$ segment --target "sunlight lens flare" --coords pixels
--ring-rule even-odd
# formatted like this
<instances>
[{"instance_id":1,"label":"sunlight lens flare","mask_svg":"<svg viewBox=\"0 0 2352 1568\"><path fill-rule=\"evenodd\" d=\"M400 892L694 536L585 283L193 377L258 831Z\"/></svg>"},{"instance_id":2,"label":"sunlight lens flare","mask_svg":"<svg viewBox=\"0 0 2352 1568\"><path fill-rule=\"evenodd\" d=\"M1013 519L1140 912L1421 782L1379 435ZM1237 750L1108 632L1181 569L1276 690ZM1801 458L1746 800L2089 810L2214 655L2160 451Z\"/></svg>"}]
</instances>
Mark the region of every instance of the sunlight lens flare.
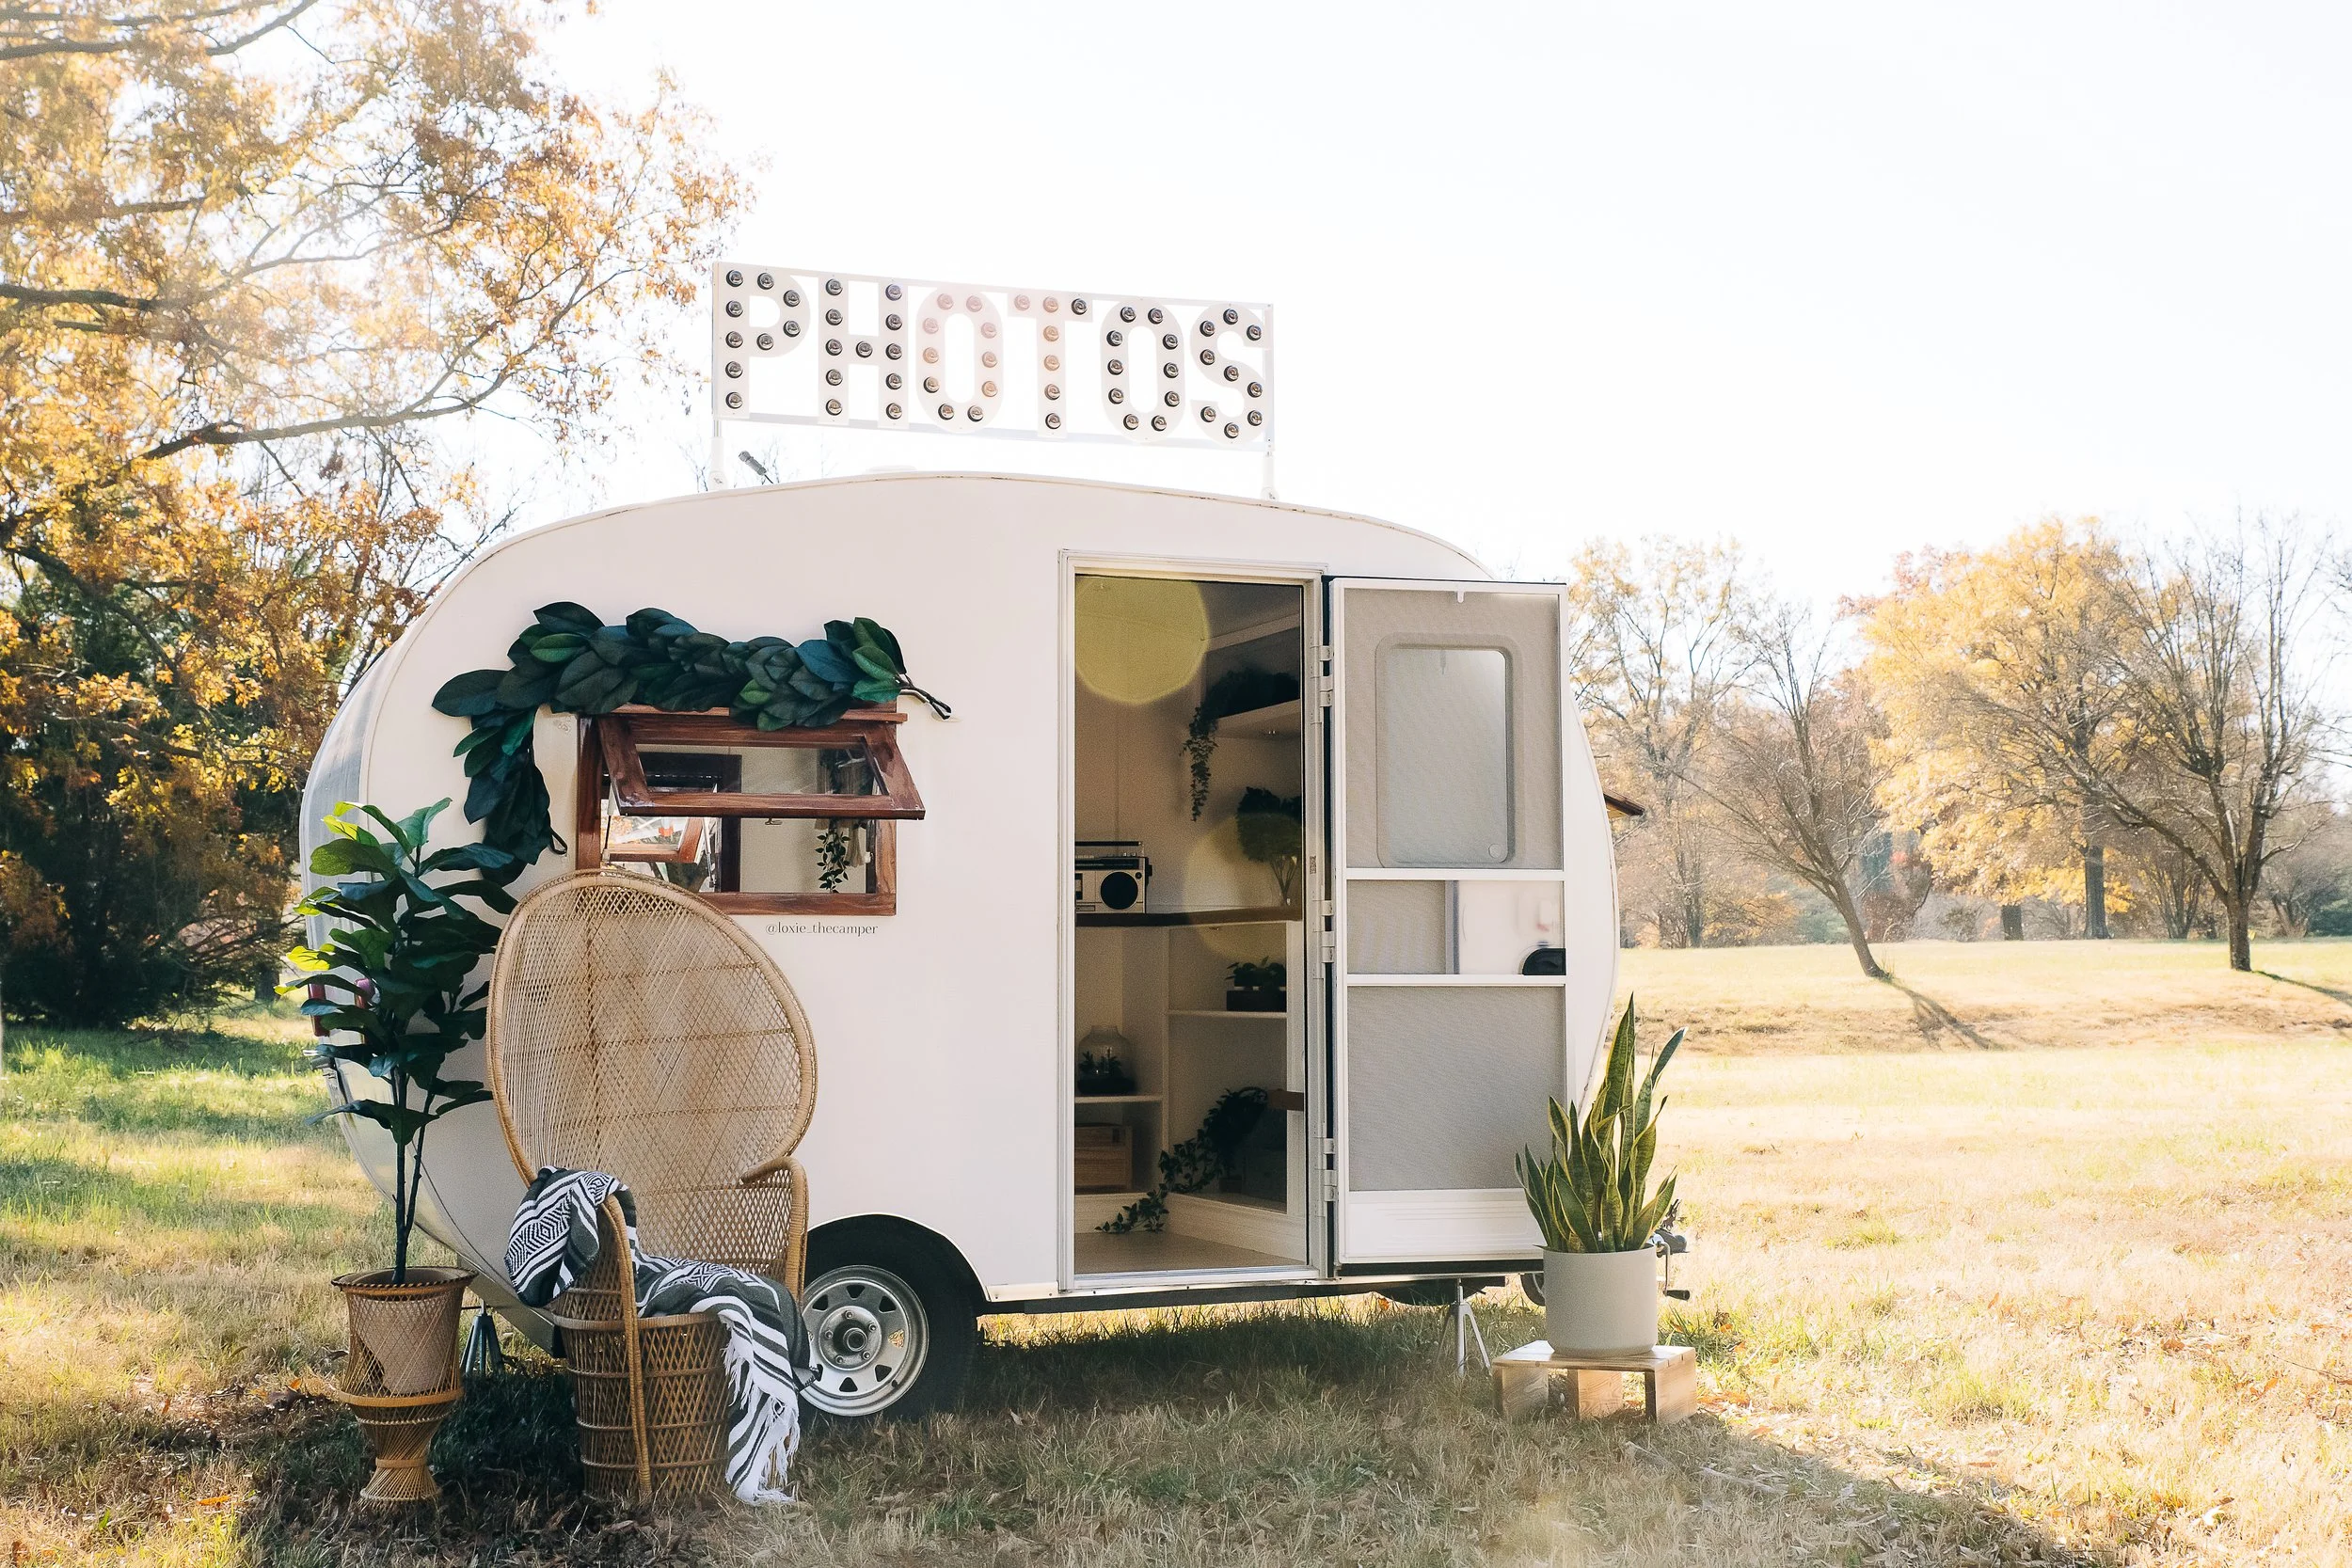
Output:
<instances>
[{"instance_id":1,"label":"sunlight lens flare","mask_svg":"<svg viewBox=\"0 0 2352 1568\"><path fill-rule=\"evenodd\" d=\"M1081 577L1076 583L1076 663L1078 676L1090 690L1129 706L1153 703L1184 688L1200 670L1210 636L1208 612L1198 585L1183 579Z\"/></svg>"}]
</instances>

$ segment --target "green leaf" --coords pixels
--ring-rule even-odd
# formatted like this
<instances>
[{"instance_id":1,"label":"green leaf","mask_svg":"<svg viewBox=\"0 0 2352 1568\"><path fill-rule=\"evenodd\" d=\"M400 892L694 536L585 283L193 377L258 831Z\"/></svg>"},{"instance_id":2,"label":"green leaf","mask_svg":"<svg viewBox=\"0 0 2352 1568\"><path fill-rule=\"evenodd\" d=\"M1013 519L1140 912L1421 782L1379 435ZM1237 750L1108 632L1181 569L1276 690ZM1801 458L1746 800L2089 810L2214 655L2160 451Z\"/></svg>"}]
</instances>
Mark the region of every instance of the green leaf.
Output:
<instances>
[{"instance_id":1,"label":"green leaf","mask_svg":"<svg viewBox=\"0 0 2352 1568\"><path fill-rule=\"evenodd\" d=\"M534 612L538 626L560 631L570 631L587 635L600 629L603 624L596 612L571 601L559 601L540 608Z\"/></svg>"},{"instance_id":2,"label":"green leaf","mask_svg":"<svg viewBox=\"0 0 2352 1568\"><path fill-rule=\"evenodd\" d=\"M879 651L889 662L894 674L903 674L907 667L898 641L888 629L869 618L858 617L853 623L859 642Z\"/></svg>"},{"instance_id":3,"label":"green leaf","mask_svg":"<svg viewBox=\"0 0 2352 1568\"><path fill-rule=\"evenodd\" d=\"M369 872L381 876L390 876L395 868L394 861L378 846L348 838L336 838L320 845L313 850L308 867L313 874L324 877L339 877L359 872Z\"/></svg>"},{"instance_id":4,"label":"green leaf","mask_svg":"<svg viewBox=\"0 0 2352 1568\"><path fill-rule=\"evenodd\" d=\"M497 705L496 691L506 674L503 671L486 669L468 672L453 677L439 688L431 702L437 711L457 717L473 717L492 712Z\"/></svg>"},{"instance_id":5,"label":"green leaf","mask_svg":"<svg viewBox=\"0 0 2352 1568\"><path fill-rule=\"evenodd\" d=\"M532 663L519 665L504 673L496 694L498 706L505 710L532 709L545 705L553 697L557 679L542 666Z\"/></svg>"}]
</instances>

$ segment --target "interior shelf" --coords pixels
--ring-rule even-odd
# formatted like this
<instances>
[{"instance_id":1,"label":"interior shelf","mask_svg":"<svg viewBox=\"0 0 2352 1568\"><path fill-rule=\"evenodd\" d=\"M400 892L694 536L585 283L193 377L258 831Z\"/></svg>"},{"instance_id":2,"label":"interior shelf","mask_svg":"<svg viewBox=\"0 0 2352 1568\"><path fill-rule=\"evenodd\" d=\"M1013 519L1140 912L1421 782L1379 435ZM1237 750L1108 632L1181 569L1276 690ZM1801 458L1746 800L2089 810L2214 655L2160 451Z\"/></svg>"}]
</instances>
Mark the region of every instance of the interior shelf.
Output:
<instances>
[{"instance_id":1,"label":"interior shelf","mask_svg":"<svg viewBox=\"0 0 2352 1568\"><path fill-rule=\"evenodd\" d=\"M1303 614L1287 614L1211 636L1206 645L1212 651L1240 646L1279 635L1298 632L1303 625Z\"/></svg>"},{"instance_id":2,"label":"interior shelf","mask_svg":"<svg viewBox=\"0 0 2352 1568\"><path fill-rule=\"evenodd\" d=\"M1242 736L1295 736L1299 734L1301 721L1301 704L1299 699L1294 698L1285 702L1226 716L1218 721L1219 734Z\"/></svg>"},{"instance_id":3,"label":"interior shelf","mask_svg":"<svg viewBox=\"0 0 2352 1568\"><path fill-rule=\"evenodd\" d=\"M1151 927L1270 924L1302 920L1303 912L1298 907L1265 906L1152 912L1137 914L1078 911L1073 918L1078 927Z\"/></svg>"},{"instance_id":4,"label":"interior shelf","mask_svg":"<svg viewBox=\"0 0 2352 1568\"><path fill-rule=\"evenodd\" d=\"M1155 1094L1129 1094L1124 1095L1091 1096L1084 1095L1073 1096L1073 1102L1078 1105L1104 1104L1156 1104L1162 1101L1163 1097Z\"/></svg>"},{"instance_id":5,"label":"interior shelf","mask_svg":"<svg viewBox=\"0 0 2352 1568\"><path fill-rule=\"evenodd\" d=\"M1168 1015L1172 1018L1236 1020L1282 1023L1287 1022L1288 1015L1284 1012L1249 1012L1222 1009L1180 1009L1170 1008Z\"/></svg>"}]
</instances>

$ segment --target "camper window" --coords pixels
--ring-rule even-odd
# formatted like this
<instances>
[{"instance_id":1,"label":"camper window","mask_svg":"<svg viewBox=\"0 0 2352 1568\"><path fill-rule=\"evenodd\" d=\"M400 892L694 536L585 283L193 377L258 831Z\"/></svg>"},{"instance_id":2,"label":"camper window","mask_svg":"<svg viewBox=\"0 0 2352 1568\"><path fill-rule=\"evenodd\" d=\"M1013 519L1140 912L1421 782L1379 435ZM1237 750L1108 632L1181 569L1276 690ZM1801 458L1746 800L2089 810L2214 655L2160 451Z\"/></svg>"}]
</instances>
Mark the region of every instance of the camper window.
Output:
<instances>
[{"instance_id":1,"label":"camper window","mask_svg":"<svg viewBox=\"0 0 2352 1568\"><path fill-rule=\"evenodd\" d=\"M576 863L635 871L690 889L730 912L895 913L895 822L923 816L924 807L895 741L896 711L863 711L829 727L763 732L721 715L625 710L592 721L593 736L583 735L582 784L576 824Z\"/></svg>"},{"instance_id":2,"label":"camper window","mask_svg":"<svg viewBox=\"0 0 2352 1568\"><path fill-rule=\"evenodd\" d=\"M1489 646L1431 645L1396 641L1381 647L1376 678L1382 694L1377 718L1378 797L1386 840L1384 863L1405 867L1503 863L1513 853L1509 657L1503 649Z\"/></svg>"}]
</instances>

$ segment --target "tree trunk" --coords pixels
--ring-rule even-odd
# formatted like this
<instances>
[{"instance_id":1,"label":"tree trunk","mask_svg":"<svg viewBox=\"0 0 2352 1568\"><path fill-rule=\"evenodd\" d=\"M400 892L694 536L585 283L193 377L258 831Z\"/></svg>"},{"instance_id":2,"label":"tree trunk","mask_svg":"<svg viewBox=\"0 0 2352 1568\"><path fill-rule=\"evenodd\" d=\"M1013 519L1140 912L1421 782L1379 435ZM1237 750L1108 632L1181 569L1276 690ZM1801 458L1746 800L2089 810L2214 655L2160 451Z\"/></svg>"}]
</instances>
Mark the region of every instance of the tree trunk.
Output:
<instances>
[{"instance_id":1,"label":"tree trunk","mask_svg":"<svg viewBox=\"0 0 2352 1568\"><path fill-rule=\"evenodd\" d=\"M2107 927L2104 855L2104 846L2093 843L2086 846L2083 855L2083 872L2085 901L2086 937L2092 940L2106 940L2109 934Z\"/></svg>"},{"instance_id":2,"label":"tree trunk","mask_svg":"<svg viewBox=\"0 0 2352 1568\"><path fill-rule=\"evenodd\" d=\"M1851 944L1865 976L1876 980L1887 979L1887 974L1874 958L1862 921L1851 894L1840 888L1839 896L1832 901L1848 931Z\"/></svg>"},{"instance_id":3,"label":"tree trunk","mask_svg":"<svg viewBox=\"0 0 2352 1568\"><path fill-rule=\"evenodd\" d=\"M1686 895L1683 903L1683 914L1688 946L1694 949L1703 946L1705 927L1705 915L1702 902L1696 897Z\"/></svg>"},{"instance_id":4,"label":"tree trunk","mask_svg":"<svg viewBox=\"0 0 2352 1568\"><path fill-rule=\"evenodd\" d=\"M2233 898L2227 902L2229 954L2229 967L2235 972L2250 972L2250 912L2246 900Z\"/></svg>"},{"instance_id":5,"label":"tree trunk","mask_svg":"<svg viewBox=\"0 0 2352 1568\"><path fill-rule=\"evenodd\" d=\"M2000 926L2002 941L2023 941L2025 937L2022 904L2006 903L1999 906Z\"/></svg>"}]
</instances>

